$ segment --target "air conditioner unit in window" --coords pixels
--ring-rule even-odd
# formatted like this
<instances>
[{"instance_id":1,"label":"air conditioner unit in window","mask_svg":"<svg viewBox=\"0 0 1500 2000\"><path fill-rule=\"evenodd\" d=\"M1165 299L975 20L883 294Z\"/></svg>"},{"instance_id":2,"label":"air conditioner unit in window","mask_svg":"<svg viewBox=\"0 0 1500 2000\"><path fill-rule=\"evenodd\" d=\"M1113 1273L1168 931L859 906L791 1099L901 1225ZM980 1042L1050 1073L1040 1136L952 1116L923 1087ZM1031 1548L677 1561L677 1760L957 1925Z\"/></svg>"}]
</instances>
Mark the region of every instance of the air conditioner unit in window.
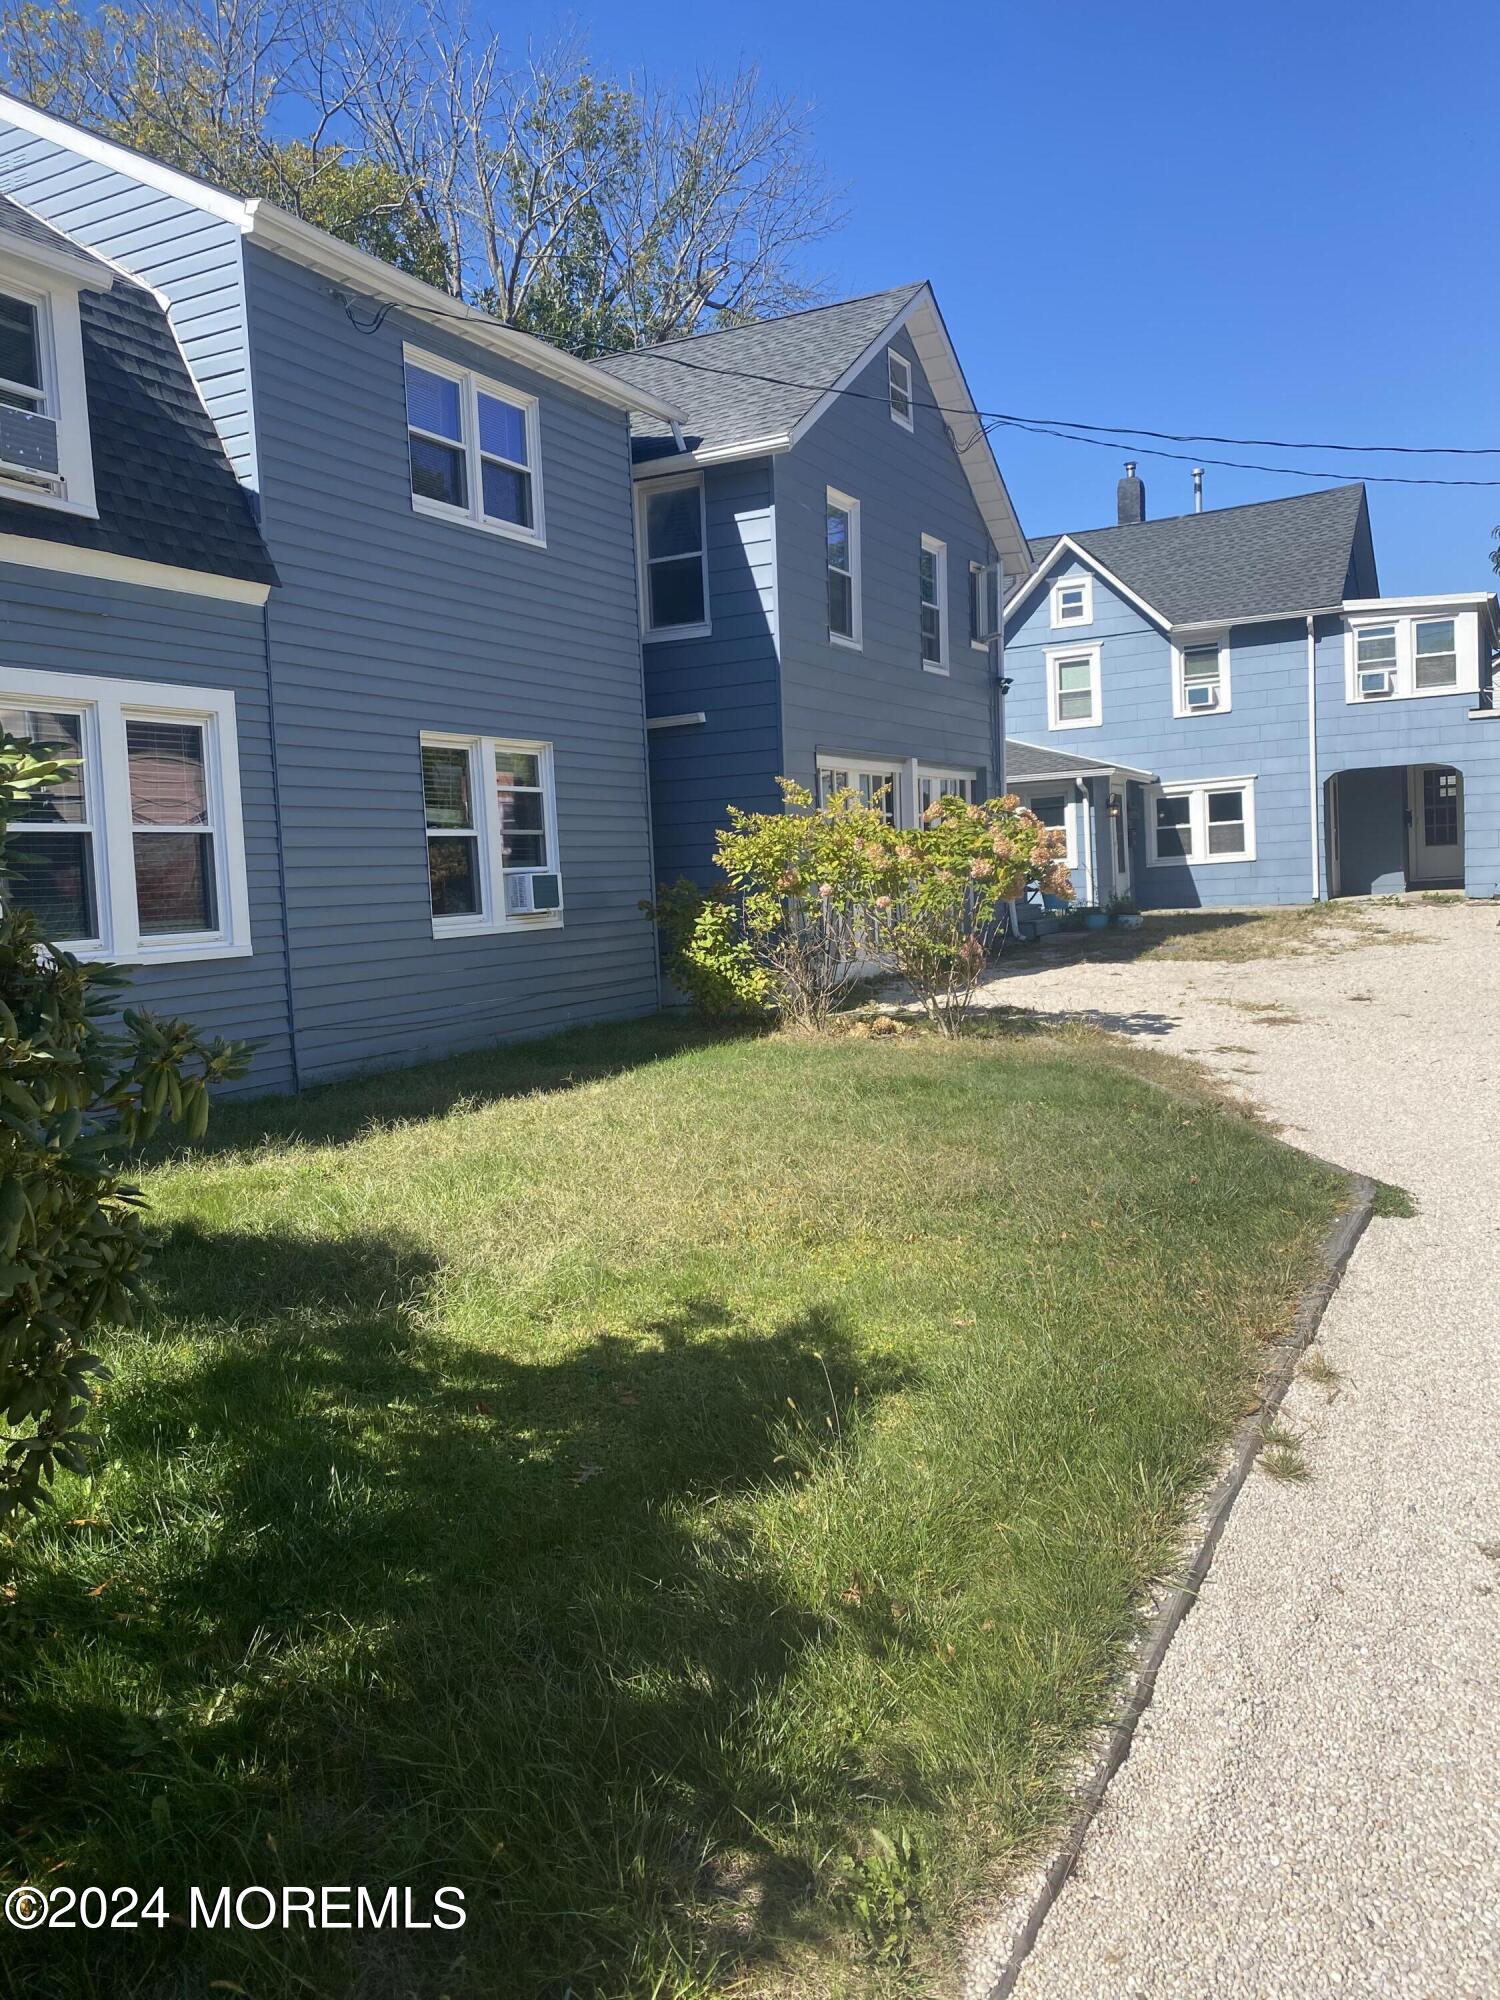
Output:
<instances>
[{"instance_id":1,"label":"air conditioner unit in window","mask_svg":"<svg viewBox=\"0 0 1500 2000\"><path fill-rule=\"evenodd\" d=\"M1394 692L1394 667L1361 668L1358 678L1361 698L1366 699L1391 697Z\"/></svg>"},{"instance_id":2,"label":"air conditioner unit in window","mask_svg":"<svg viewBox=\"0 0 1500 2000\"><path fill-rule=\"evenodd\" d=\"M22 410L6 404L0 406L0 480L60 493L64 485L59 470L57 426L53 419L34 411Z\"/></svg>"},{"instance_id":3,"label":"air conditioner unit in window","mask_svg":"<svg viewBox=\"0 0 1500 2000\"><path fill-rule=\"evenodd\" d=\"M505 879L506 913L511 916L542 915L558 911L561 907L561 893L560 876L555 872L507 873Z\"/></svg>"},{"instance_id":4,"label":"air conditioner unit in window","mask_svg":"<svg viewBox=\"0 0 1500 2000\"><path fill-rule=\"evenodd\" d=\"M1205 710L1217 707L1219 700L1219 688L1217 682L1188 683L1186 690L1186 705L1191 710Z\"/></svg>"}]
</instances>

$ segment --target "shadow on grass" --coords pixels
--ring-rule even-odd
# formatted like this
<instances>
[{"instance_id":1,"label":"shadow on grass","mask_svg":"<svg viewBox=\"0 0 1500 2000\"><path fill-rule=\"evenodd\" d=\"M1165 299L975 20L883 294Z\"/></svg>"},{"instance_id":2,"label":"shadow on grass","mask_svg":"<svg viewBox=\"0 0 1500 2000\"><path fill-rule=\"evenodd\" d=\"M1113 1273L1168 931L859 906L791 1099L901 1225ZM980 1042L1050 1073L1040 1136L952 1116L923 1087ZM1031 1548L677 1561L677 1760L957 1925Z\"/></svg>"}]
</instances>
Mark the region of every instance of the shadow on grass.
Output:
<instances>
[{"instance_id":1,"label":"shadow on grass","mask_svg":"<svg viewBox=\"0 0 1500 2000\"><path fill-rule=\"evenodd\" d=\"M19 1755L8 1771L7 1824L20 1831L12 1859L35 1878L64 1858L73 1883L163 1882L179 1910L192 1883L398 1883L424 1899L440 1883L464 1888L469 1922L458 1934L148 1931L79 1939L87 1970L53 1939L12 1938L9 1970L33 1996L196 1994L225 1979L257 1994L635 1994L678 1954L756 1957L807 1924L810 1881L757 1828L839 1818L853 1783L871 1784L857 1763L784 1773L759 1721L828 1622L788 1591L743 1502L780 1490L788 1503L904 1376L856 1354L839 1320L819 1308L763 1331L708 1297L685 1297L665 1316L554 1348L533 1322L474 1345L423 1330L437 1270L425 1252L392 1236L323 1242L176 1227L154 1266L152 1318L107 1400L109 1477L93 1503L103 1518L56 1524L27 1541L0 1655ZM842 1639L887 1649L900 1638L840 1621Z\"/></svg>"},{"instance_id":2,"label":"shadow on grass","mask_svg":"<svg viewBox=\"0 0 1500 2000\"><path fill-rule=\"evenodd\" d=\"M441 1117L460 1107L541 1092L564 1091L730 1039L759 1032L751 1027L706 1024L684 1010L672 1010L630 1021L588 1026L533 1040L505 1043L467 1054L397 1069L383 1070L308 1088L297 1096L218 1100L207 1137L197 1142L179 1142L166 1135L136 1157L138 1165L149 1166L168 1160L251 1150L265 1143L353 1144L377 1129L406 1121Z\"/></svg>"}]
</instances>

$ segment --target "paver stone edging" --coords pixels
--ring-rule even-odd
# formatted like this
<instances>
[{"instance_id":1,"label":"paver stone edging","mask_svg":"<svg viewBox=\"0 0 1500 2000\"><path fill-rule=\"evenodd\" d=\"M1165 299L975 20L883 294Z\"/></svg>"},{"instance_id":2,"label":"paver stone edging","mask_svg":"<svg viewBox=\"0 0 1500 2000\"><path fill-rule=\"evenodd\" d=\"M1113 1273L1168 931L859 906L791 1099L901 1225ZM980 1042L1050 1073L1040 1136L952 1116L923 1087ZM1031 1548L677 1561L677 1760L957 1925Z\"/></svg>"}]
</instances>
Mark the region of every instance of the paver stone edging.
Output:
<instances>
[{"instance_id":1,"label":"paver stone edging","mask_svg":"<svg viewBox=\"0 0 1500 2000\"><path fill-rule=\"evenodd\" d=\"M1274 1358L1257 1411L1240 1426L1229 1464L1206 1498L1201 1539L1181 1582L1171 1590L1145 1628L1136 1648L1136 1666L1123 1706L1081 1791L1077 1812L1055 1852L1015 1934L1001 1971L987 1994L987 2000L1007 2000L1047 1916L1069 1878L1112 1779L1129 1754L1137 1724L1152 1698L1157 1676L1179 1626L1197 1600L1231 1510L1261 1448L1265 1423L1275 1414L1293 1378L1298 1359L1313 1340L1327 1306L1375 1207L1376 1183L1364 1175L1348 1174L1352 1205L1338 1218L1318 1249L1319 1272L1300 1296L1290 1331L1268 1347Z\"/></svg>"}]
</instances>

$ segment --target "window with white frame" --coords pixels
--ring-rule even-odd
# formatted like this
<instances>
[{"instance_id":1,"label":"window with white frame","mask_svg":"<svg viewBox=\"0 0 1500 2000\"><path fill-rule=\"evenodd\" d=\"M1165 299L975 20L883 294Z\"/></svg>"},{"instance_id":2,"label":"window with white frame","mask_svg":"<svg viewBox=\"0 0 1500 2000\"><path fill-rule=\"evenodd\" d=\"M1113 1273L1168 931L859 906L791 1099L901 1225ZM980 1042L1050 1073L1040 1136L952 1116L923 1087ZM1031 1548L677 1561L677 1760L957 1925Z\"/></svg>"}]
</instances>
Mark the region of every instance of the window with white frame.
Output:
<instances>
[{"instance_id":1,"label":"window with white frame","mask_svg":"<svg viewBox=\"0 0 1500 2000\"><path fill-rule=\"evenodd\" d=\"M968 567L968 616L970 645L978 650L987 651L996 629L995 600L997 585L997 572L993 566L972 560Z\"/></svg>"},{"instance_id":2,"label":"window with white frame","mask_svg":"<svg viewBox=\"0 0 1500 2000\"><path fill-rule=\"evenodd\" d=\"M705 501L702 477L694 473L686 477L650 481L639 488L637 497L642 571L641 592L645 633L651 637L681 638L706 635L710 628Z\"/></svg>"},{"instance_id":3,"label":"window with white frame","mask_svg":"<svg viewBox=\"0 0 1500 2000\"><path fill-rule=\"evenodd\" d=\"M29 796L23 817L12 821L10 892L17 903L34 911L46 936L84 957L114 957L136 963L246 955L251 948L233 694L225 692L0 671L0 727L49 749L65 767L61 778Z\"/></svg>"},{"instance_id":4,"label":"window with white frame","mask_svg":"<svg viewBox=\"0 0 1500 2000\"><path fill-rule=\"evenodd\" d=\"M1051 624L1054 630L1070 626L1087 626L1093 623L1093 579L1087 576L1070 575L1057 580L1051 588Z\"/></svg>"},{"instance_id":5,"label":"window with white frame","mask_svg":"<svg viewBox=\"0 0 1500 2000\"><path fill-rule=\"evenodd\" d=\"M909 431L913 431L913 375L910 360L894 348L889 348L888 355L889 406L892 420Z\"/></svg>"},{"instance_id":6,"label":"window with white frame","mask_svg":"<svg viewBox=\"0 0 1500 2000\"><path fill-rule=\"evenodd\" d=\"M420 748L433 934L459 935L561 921L562 899L558 862L551 744L492 737L431 732L422 734Z\"/></svg>"},{"instance_id":7,"label":"window with white frame","mask_svg":"<svg viewBox=\"0 0 1500 2000\"><path fill-rule=\"evenodd\" d=\"M36 284L9 268L9 259L0 257L0 497L97 516L77 288L57 281Z\"/></svg>"},{"instance_id":8,"label":"window with white frame","mask_svg":"<svg viewBox=\"0 0 1500 2000\"><path fill-rule=\"evenodd\" d=\"M919 556L920 643L923 667L931 671L947 671L947 553L945 543L933 537L922 535Z\"/></svg>"},{"instance_id":9,"label":"window with white frame","mask_svg":"<svg viewBox=\"0 0 1500 2000\"><path fill-rule=\"evenodd\" d=\"M1255 858L1254 780L1246 778L1206 781L1159 787L1153 796L1148 821L1148 858L1152 866L1197 865Z\"/></svg>"},{"instance_id":10,"label":"window with white frame","mask_svg":"<svg viewBox=\"0 0 1500 2000\"><path fill-rule=\"evenodd\" d=\"M941 770L923 766L918 769L918 813L923 817L940 798L953 796L972 804L975 800L977 778L974 772Z\"/></svg>"},{"instance_id":11,"label":"window with white frame","mask_svg":"<svg viewBox=\"0 0 1500 2000\"><path fill-rule=\"evenodd\" d=\"M833 642L858 648L862 641L859 502L829 487L826 494L825 535L829 635Z\"/></svg>"},{"instance_id":12,"label":"window with white frame","mask_svg":"<svg viewBox=\"0 0 1500 2000\"><path fill-rule=\"evenodd\" d=\"M1230 651L1227 637L1219 635L1173 646L1174 689L1174 716L1184 717L1228 711L1230 704Z\"/></svg>"},{"instance_id":13,"label":"window with white frame","mask_svg":"<svg viewBox=\"0 0 1500 2000\"><path fill-rule=\"evenodd\" d=\"M1102 721L1100 678L1100 648L1095 646L1073 649L1053 649L1046 653L1049 726L1054 729L1094 726Z\"/></svg>"},{"instance_id":14,"label":"window with white frame","mask_svg":"<svg viewBox=\"0 0 1500 2000\"><path fill-rule=\"evenodd\" d=\"M1352 702L1380 701L1478 691L1480 674L1477 614L1465 611L1442 611L1427 615L1412 613L1351 621L1346 644L1348 699Z\"/></svg>"},{"instance_id":15,"label":"window with white frame","mask_svg":"<svg viewBox=\"0 0 1500 2000\"><path fill-rule=\"evenodd\" d=\"M845 759L819 758L817 766L817 802L825 805L838 791L851 790L858 794L865 804L878 807L889 825L895 826L902 823L900 769L886 764Z\"/></svg>"},{"instance_id":16,"label":"window with white frame","mask_svg":"<svg viewBox=\"0 0 1500 2000\"><path fill-rule=\"evenodd\" d=\"M1070 810L1077 797L1064 791L1032 793L1026 801L1027 807L1038 819L1044 827L1063 834L1067 845L1064 856L1065 864L1071 867L1076 865L1073 842L1073 816Z\"/></svg>"},{"instance_id":17,"label":"window with white frame","mask_svg":"<svg viewBox=\"0 0 1500 2000\"><path fill-rule=\"evenodd\" d=\"M526 541L543 542L538 407L535 397L503 387L461 367L406 349L405 372L411 492L414 509Z\"/></svg>"}]
</instances>

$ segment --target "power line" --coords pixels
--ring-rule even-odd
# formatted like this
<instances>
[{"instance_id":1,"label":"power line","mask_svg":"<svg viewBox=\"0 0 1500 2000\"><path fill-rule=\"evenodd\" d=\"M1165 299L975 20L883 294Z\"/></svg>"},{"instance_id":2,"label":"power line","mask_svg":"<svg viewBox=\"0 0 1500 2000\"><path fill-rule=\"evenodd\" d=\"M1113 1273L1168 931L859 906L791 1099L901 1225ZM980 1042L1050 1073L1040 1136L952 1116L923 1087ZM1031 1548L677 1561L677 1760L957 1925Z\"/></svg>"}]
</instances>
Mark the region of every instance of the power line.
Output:
<instances>
[{"instance_id":1,"label":"power line","mask_svg":"<svg viewBox=\"0 0 1500 2000\"><path fill-rule=\"evenodd\" d=\"M1221 442L1281 450L1326 450L1353 453L1399 452L1415 455L1500 455L1500 447L1478 447L1317 444L1268 439L1221 437L1210 434L1178 434L1141 428L1087 425L1072 420L1031 418L1019 414L959 409L913 398L913 407L929 409L944 417L978 418L979 430L987 433L992 426L1002 426L1119 451L1121 439L1154 438L1177 442ZM878 402L887 400L881 393L805 382L686 358L649 349L650 359L667 361L689 370L815 394L835 394ZM1491 488L1500 487L1500 479L1452 479L1430 476L1367 473L1360 475L1369 483ZM1202 462L1225 468L1261 471L1308 479L1337 479L1347 477L1347 471L1306 469L1210 457ZM1168 452L1149 445L1130 445L1140 455L1197 462L1201 455ZM1083 436L1082 430L1110 431L1109 437Z\"/></svg>"}]
</instances>

